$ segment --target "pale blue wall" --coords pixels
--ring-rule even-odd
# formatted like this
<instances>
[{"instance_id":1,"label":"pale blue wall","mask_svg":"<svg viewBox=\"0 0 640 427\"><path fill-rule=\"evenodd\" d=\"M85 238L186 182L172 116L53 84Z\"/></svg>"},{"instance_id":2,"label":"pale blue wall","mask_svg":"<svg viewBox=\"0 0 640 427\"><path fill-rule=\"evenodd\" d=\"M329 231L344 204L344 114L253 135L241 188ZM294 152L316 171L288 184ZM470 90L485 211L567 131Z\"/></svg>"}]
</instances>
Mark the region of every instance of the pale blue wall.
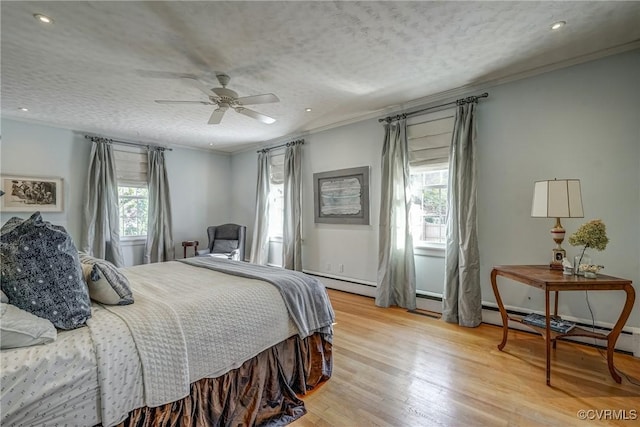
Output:
<instances>
[{"instance_id":1,"label":"pale blue wall","mask_svg":"<svg viewBox=\"0 0 640 427\"><path fill-rule=\"evenodd\" d=\"M63 129L7 119L2 119L2 140L0 148L0 173L32 176L61 177L64 181L64 211L60 213L43 213L44 219L65 227L76 242L80 242L85 187L91 143L84 138L83 134ZM207 244L206 226L227 222L232 219L230 186L231 174L231 160L229 156L212 153L207 151L177 148L166 153L166 162L172 202L173 232L176 256L181 258L184 251L180 243L184 240L199 240L202 248ZM123 244L123 251L127 265L142 263L143 243ZM2 213L0 218L3 223L12 216L28 217L26 213Z\"/></svg>"},{"instance_id":2,"label":"pale blue wall","mask_svg":"<svg viewBox=\"0 0 640 427\"><path fill-rule=\"evenodd\" d=\"M76 242L80 241L84 193L87 171L87 160L90 154L91 145L81 137L68 130L4 119L1 121L2 141L0 148L0 173L10 175L63 178L64 193L63 198L64 210L60 213L46 212L42 215L44 219L65 227ZM27 213L6 213L2 212L0 218L3 224L12 216L27 217Z\"/></svg>"},{"instance_id":3,"label":"pale blue wall","mask_svg":"<svg viewBox=\"0 0 640 427\"><path fill-rule=\"evenodd\" d=\"M491 267L496 264L548 263L553 245L549 232L555 220L530 217L533 181L556 178L579 178L581 182L585 219L562 219L567 235L563 246L571 257L580 250L568 244L568 236L586 221L600 217L605 223L610 242L605 251L592 253L594 261L605 266L605 274L633 279L637 287L640 282L640 171L637 164L640 157L640 86L637 79L640 74L640 50L555 71L490 89L491 97L481 103L479 114L479 222L484 300L494 301L488 278ZM616 320L624 300L623 292L590 292L590 301L596 320L611 322ZM508 284L506 304L524 307L542 307L542 294L529 287ZM591 320L583 291L563 295L560 302L562 311ZM628 325L640 326L640 305L636 301L636 306Z\"/></svg>"},{"instance_id":4,"label":"pale blue wall","mask_svg":"<svg viewBox=\"0 0 640 427\"><path fill-rule=\"evenodd\" d=\"M585 219L563 219L568 235L589 219L600 218L606 223L610 244L604 252L594 252L594 259L605 266L604 273L632 279L637 285L640 281L640 87L640 50L626 53L489 88L490 97L481 101L478 107L478 219L483 301L491 303L495 301L489 279L491 266L502 264L544 264L549 262L553 245L549 232L554 220L530 217L533 181L556 178L577 178L581 180ZM367 120L305 136L303 170L303 269L368 283L376 281L382 127L376 120ZM371 226L351 226L314 223L312 177L313 172L371 165ZM444 258L416 254L418 289L442 294L444 274ZM538 310L544 307L541 293L533 288L506 281L502 295L506 305ZM616 320L624 299L622 292L591 292L590 301L596 320L610 323ZM233 191L255 199L255 171L240 175L234 166L255 167L256 155L254 151L234 155ZM584 293L564 294L560 301L562 313L591 321ZM639 302L626 325L640 326ZM246 208L243 219L253 225L253 208ZM570 256L579 250L570 246L567 237L563 245ZM338 273L335 267L344 263L344 273Z\"/></svg>"}]
</instances>

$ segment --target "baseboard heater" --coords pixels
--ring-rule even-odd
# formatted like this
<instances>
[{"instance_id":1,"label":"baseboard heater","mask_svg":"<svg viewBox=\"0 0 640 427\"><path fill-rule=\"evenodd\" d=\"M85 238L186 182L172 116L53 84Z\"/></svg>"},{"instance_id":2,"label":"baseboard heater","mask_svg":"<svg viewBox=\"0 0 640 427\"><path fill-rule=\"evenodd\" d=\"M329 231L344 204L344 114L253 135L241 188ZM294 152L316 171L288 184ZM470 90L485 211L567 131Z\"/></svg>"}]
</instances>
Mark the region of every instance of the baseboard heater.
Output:
<instances>
[{"instance_id":1,"label":"baseboard heater","mask_svg":"<svg viewBox=\"0 0 640 427\"><path fill-rule=\"evenodd\" d=\"M358 285L371 287L375 288L377 286L374 284L366 283L362 281L352 280L335 275L321 273L307 270L303 270L303 274L304 273L308 275L313 276L330 279L334 280ZM352 292L347 292L350 293Z\"/></svg>"},{"instance_id":2,"label":"baseboard heater","mask_svg":"<svg viewBox=\"0 0 640 427\"><path fill-rule=\"evenodd\" d=\"M591 328L597 331L607 332L611 332L613 328L600 326L595 326L592 324L571 320L577 325L586 328ZM416 298L420 298L427 299L442 302L442 297L440 297L429 295L418 294ZM526 316L530 312L526 312L510 309L506 309L507 313L520 316ZM495 312L499 312L499 308L483 304L481 309ZM633 333L623 329L621 333L629 336L633 336Z\"/></svg>"},{"instance_id":3,"label":"baseboard heater","mask_svg":"<svg viewBox=\"0 0 640 427\"><path fill-rule=\"evenodd\" d=\"M600 333L607 334L612 331L612 327L598 326L594 326L593 324L571 320L578 326L593 330ZM560 339L601 349L606 349L606 345L579 340L580 336L575 339L571 337L562 337ZM417 298L419 298L442 302L442 297L431 295L417 294ZM526 316L530 312L519 311L521 310L506 309L507 313L511 315ZM509 325L509 329L527 333L536 334L536 332L530 330L524 326L521 328L517 328ZM499 308L483 304L481 309L499 313ZM624 354L633 355L633 352L627 350L617 349L614 351ZM632 332L623 329L620 334L630 337L634 335ZM500 324L485 322L484 323L496 326L503 326Z\"/></svg>"},{"instance_id":4,"label":"baseboard heater","mask_svg":"<svg viewBox=\"0 0 640 427\"><path fill-rule=\"evenodd\" d=\"M589 323L572 320L577 326L591 329L606 334L612 331L612 327L599 326L595 326ZM354 281L346 280L342 278L333 277L316 272L304 272L314 276L330 278L331 279L354 284L366 286L372 286L367 284ZM441 318L441 314L439 315L435 312L419 309L415 311L409 310L409 312L436 319ZM570 337L563 337L561 339L598 348L606 349L606 346L574 339ZM442 297L440 296L419 293L415 296L420 299L442 302ZM525 316L530 313L517 310L507 309L507 313L512 315ZM517 328L509 325L509 329L516 330L527 333L536 334L536 332L530 330L525 327ZM482 304L482 309L494 312L499 312L498 307ZM620 334L628 337L632 337L633 333L623 329ZM632 351L617 349L615 351L620 353L633 355ZM341 292L345 292L372 298L372 297L348 291L341 290ZM485 322L484 323L495 326L502 326L501 324Z\"/></svg>"}]
</instances>

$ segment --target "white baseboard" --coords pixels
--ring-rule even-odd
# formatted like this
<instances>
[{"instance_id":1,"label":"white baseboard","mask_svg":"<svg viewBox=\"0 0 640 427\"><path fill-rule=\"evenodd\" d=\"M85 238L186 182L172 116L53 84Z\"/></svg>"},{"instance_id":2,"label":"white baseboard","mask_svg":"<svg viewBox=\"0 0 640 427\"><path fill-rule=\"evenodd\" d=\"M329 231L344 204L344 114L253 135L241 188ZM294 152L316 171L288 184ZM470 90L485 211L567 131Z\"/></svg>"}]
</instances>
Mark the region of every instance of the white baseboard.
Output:
<instances>
[{"instance_id":1,"label":"white baseboard","mask_svg":"<svg viewBox=\"0 0 640 427\"><path fill-rule=\"evenodd\" d=\"M336 275L331 277L327 274L304 270L308 274L319 276L319 280L328 288L375 298L376 292L375 284L353 282L349 279L345 280ZM640 328L624 327L616 343L616 350L624 351L632 354L640 359ZM417 308L438 313L442 313L442 306L441 295L421 292L416 302ZM483 302L482 318L484 323L498 326L502 326L502 319L495 303ZM606 342L602 340L596 340L584 337L570 338L577 342L606 346ZM596 332L608 333L615 325L603 322L596 322ZM509 328L531 332L529 328L516 322L510 322ZM582 319L571 317L565 317L569 320L587 325L591 325L591 320ZM507 307L507 311L529 312L529 309L514 307Z\"/></svg>"},{"instance_id":2,"label":"white baseboard","mask_svg":"<svg viewBox=\"0 0 640 427\"><path fill-rule=\"evenodd\" d=\"M370 282L359 280L355 281L355 280L338 276L308 270L304 270L305 273L315 276L328 288L375 298L376 284Z\"/></svg>"}]
</instances>

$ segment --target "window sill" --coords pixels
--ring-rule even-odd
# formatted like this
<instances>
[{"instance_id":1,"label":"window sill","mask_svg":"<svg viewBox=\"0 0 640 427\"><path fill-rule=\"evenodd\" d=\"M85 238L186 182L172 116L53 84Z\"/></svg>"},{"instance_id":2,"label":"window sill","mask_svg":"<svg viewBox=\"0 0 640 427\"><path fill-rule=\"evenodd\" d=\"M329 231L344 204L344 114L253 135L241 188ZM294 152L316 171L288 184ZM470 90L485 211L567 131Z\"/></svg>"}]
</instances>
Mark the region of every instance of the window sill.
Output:
<instances>
[{"instance_id":1,"label":"window sill","mask_svg":"<svg viewBox=\"0 0 640 427\"><path fill-rule=\"evenodd\" d=\"M120 245L123 246L136 246L145 245L146 243L147 237L145 236L138 236L134 237L121 237L120 240Z\"/></svg>"},{"instance_id":2,"label":"window sill","mask_svg":"<svg viewBox=\"0 0 640 427\"><path fill-rule=\"evenodd\" d=\"M414 255L440 258L444 258L445 256L446 249L444 244L439 245L435 244L429 245L423 244L414 246Z\"/></svg>"}]
</instances>

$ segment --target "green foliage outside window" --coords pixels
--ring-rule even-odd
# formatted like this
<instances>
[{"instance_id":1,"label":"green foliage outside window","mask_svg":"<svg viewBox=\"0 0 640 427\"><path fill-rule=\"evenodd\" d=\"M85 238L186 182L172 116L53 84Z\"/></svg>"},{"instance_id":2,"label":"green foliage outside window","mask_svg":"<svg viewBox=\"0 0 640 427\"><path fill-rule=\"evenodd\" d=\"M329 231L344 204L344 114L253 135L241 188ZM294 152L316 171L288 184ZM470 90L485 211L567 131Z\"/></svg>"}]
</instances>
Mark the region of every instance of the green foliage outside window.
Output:
<instances>
[{"instance_id":1,"label":"green foliage outside window","mask_svg":"<svg viewBox=\"0 0 640 427\"><path fill-rule=\"evenodd\" d=\"M148 189L144 187L136 187L118 186L119 202L119 211L120 235L124 237L133 237L146 236L147 232L148 210Z\"/></svg>"},{"instance_id":2,"label":"green foliage outside window","mask_svg":"<svg viewBox=\"0 0 640 427\"><path fill-rule=\"evenodd\" d=\"M444 223L446 218L447 206L447 187L427 187L423 189L422 209L425 214L425 220L429 223ZM435 218L439 218L436 222Z\"/></svg>"},{"instance_id":3,"label":"green foliage outside window","mask_svg":"<svg viewBox=\"0 0 640 427\"><path fill-rule=\"evenodd\" d=\"M414 242L445 244L448 186L448 170L446 165L441 168L421 171L415 171L410 174L412 198L412 207L410 212L412 233Z\"/></svg>"}]
</instances>

